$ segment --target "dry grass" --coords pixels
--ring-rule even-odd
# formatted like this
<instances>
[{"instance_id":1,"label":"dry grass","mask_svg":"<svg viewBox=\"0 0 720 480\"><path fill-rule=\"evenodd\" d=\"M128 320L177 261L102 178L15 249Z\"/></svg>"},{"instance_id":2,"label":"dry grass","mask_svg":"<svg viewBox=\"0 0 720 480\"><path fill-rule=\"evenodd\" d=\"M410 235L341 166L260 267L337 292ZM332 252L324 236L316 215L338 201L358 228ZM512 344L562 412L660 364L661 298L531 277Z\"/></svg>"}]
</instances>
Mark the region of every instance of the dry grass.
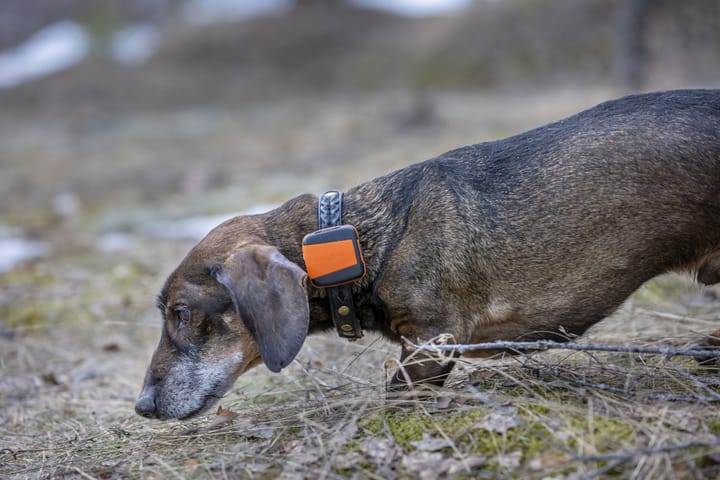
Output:
<instances>
[{"instance_id":1,"label":"dry grass","mask_svg":"<svg viewBox=\"0 0 720 480\"><path fill-rule=\"evenodd\" d=\"M309 338L296 362L276 376L261 367L242 377L222 402L222 411L187 423L153 423L135 415L132 408L160 328L152 297L190 244L154 239L129 229L137 242L129 251L108 253L96 249L98 232L118 227L106 210L124 195L122 185L99 198L99 212L81 211L82 219L59 219L49 234L54 256L0 275L0 478L384 478L716 478L720 473L720 425L718 375L713 369L701 369L690 359L624 354L553 351L495 361L462 364L447 387L423 400L388 401L385 397L386 364L399 354L398 347L372 337L351 345L330 336ZM139 125L165 125L169 132L131 132L132 118L113 134L103 131L77 144L69 140L60 149L46 151L8 130L3 136L11 151L10 172L36 180L41 197L51 198L62 187L36 173L50 151L59 165L75 165L68 185L83 185L84 166L110 150L131 178L143 176L143 161L123 163L123 158L144 158L157 150L159 168L176 176L199 158L217 159L208 163L233 178L235 207L246 201L275 202L298 191L318 191L326 181L341 187L461 144L502 135L564 115L609 94L595 91L540 95L536 97L435 95L436 118L428 126L404 129L396 114L409 111L381 97L368 99L358 111L351 101L251 107L223 118L207 114L207 133L183 140L182 122L140 121ZM685 347L715 328L720 306L716 289L700 289L684 279L672 276L654 280L613 316L584 336L586 342ZM176 195L160 192L180 212L213 211L214 193L187 185ZM320 180L298 173L330 160ZM17 203L6 207L8 218L27 218ZM9 189L0 198L13 195L13 182L5 178L0 187ZM175 157L192 143L200 154ZM96 192L79 190L81 200L95 201ZM252 125L279 122L270 133ZM279 170L288 174L286 181L273 176ZM284 169L289 154L294 166Z\"/></svg>"},{"instance_id":2,"label":"dry grass","mask_svg":"<svg viewBox=\"0 0 720 480\"><path fill-rule=\"evenodd\" d=\"M16 328L2 339L2 395L0 471L1 478L394 478L605 478L713 478L720 474L720 391L716 369L700 368L690 359L631 354L555 351L484 362L462 362L447 387L421 399L386 400L384 364L396 354L396 348L375 337L349 346L330 336L311 338L296 362L283 374L271 375L261 368L241 378L218 412L188 423L154 423L133 415L132 405L157 328L148 328L155 315L136 299L147 285L134 285L127 268L123 275L111 275L103 287L118 291L124 302L106 301L105 312L111 320L96 325L92 317L70 320L61 315ZM706 331L720 306L679 277L668 277L647 286L615 316L592 330L584 340L645 345L669 344L686 348L699 331ZM18 290L34 282L38 288L17 298L18 307L52 297L60 286L52 281L65 267L38 266L31 272L15 272L12 282ZM73 285L73 311L93 309L94 276L85 270L87 281ZM675 308L694 314L679 322L669 310L650 310L647 300L657 289L671 291ZM4 319L11 319L14 312L6 309Z\"/></svg>"}]
</instances>

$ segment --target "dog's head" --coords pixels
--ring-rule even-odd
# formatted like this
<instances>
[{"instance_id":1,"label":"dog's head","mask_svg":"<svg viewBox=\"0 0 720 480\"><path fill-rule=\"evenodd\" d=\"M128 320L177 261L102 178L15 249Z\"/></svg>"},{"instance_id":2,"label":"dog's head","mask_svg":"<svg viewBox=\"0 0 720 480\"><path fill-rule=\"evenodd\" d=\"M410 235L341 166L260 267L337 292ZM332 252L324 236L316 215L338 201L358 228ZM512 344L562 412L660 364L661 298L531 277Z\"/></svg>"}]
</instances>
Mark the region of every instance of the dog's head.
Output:
<instances>
[{"instance_id":1,"label":"dog's head","mask_svg":"<svg viewBox=\"0 0 720 480\"><path fill-rule=\"evenodd\" d=\"M271 371L277 372L288 365L300 350L308 331L309 313L305 271L262 240L262 236L253 234L253 217L238 217L219 226L194 248L167 280L158 301L163 318L163 326L160 341L147 372L143 388L135 407L137 413L152 419L189 418L210 408L232 385L239 375L263 361Z\"/></svg>"}]
</instances>

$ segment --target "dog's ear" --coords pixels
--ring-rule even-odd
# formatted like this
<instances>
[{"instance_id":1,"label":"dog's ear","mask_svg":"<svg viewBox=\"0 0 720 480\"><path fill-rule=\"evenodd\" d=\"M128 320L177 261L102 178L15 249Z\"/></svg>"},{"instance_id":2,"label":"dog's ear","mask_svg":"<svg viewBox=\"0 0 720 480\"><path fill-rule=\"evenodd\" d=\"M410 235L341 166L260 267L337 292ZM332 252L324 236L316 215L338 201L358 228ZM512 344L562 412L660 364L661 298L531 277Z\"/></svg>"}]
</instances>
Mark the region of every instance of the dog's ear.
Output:
<instances>
[{"instance_id":1,"label":"dog's ear","mask_svg":"<svg viewBox=\"0 0 720 480\"><path fill-rule=\"evenodd\" d=\"M307 334L309 321L309 308L306 290L307 275L300 267L283 256L275 247L260 245L252 245L243 247L228 258L222 266L214 272L215 278L229 290L237 312L257 343L263 361L271 371L278 372L292 361L301 348Z\"/></svg>"}]
</instances>

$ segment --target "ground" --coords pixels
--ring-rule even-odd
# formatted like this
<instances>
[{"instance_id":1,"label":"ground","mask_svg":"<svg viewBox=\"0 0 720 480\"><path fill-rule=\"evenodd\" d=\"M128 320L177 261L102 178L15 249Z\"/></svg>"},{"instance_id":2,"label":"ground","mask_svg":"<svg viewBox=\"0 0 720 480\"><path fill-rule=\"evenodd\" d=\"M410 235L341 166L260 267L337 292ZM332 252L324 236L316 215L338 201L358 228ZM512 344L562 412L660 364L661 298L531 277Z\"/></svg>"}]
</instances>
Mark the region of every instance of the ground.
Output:
<instances>
[{"instance_id":1,"label":"ground","mask_svg":"<svg viewBox=\"0 0 720 480\"><path fill-rule=\"evenodd\" d=\"M0 114L3 167L0 189L3 223L22 228L27 237L49 242L49 256L20 264L0 277L0 478L716 478L720 473L720 387L715 369L698 367L691 358L617 353L550 351L497 360L462 362L447 387L425 401L390 401L385 398L385 383L400 348L374 336L349 344L329 334L310 338L295 362L278 375L259 367L240 378L215 412L190 422L154 422L135 415L133 405L159 334L160 318L153 301L165 277L198 238L182 220L199 215L226 214L276 204L298 193L348 186L461 145L501 137L562 117L620 93L611 90L559 90L538 92L439 93L411 95L388 92L350 96L299 98L239 106L126 113L117 117L91 112L68 118ZM689 278L672 275L656 279L636 293L614 316L597 325L578 342L684 347L717 328L720 289L697 287Z\"/></svg>"}]
</instances>

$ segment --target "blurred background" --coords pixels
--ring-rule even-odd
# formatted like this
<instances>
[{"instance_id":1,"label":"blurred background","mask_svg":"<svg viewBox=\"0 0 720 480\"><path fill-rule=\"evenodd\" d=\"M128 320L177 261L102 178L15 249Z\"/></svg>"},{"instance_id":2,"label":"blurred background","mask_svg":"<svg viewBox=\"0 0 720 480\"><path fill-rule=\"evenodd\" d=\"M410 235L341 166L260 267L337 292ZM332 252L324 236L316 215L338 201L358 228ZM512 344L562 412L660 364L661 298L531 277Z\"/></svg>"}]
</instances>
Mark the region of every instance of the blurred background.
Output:
<instances>
[{"instance_id":1,"label":"blurred background","mask_svg":"<svg viewBox=\"0 0 720 480\"><path fill-rule=\"evenodd\" d=\"M113 421L136 432L145 425L131 410L161 325L153 301L165 278L194 243L216 224L233 214L264 211L300 193L345 188L459 146L505 137L571 114L605 100L632 92L687 87L720 87L720 0L115 0L4 0L0 1L0 383L0 434L38 452L79 428L91 438ZM330 336L310 340L298 358L305 369L318 364L337 369L382 385L382 358L352 363L347 351L361 352L363 343L347 345ZM691 287L659 282L643 294L654 307L672 315L698 315L698 305L716 312L718 306ZM265 388L269 382L291 382L300 370L296 364L276 377L261 369L241 379L234 393ZM676 330L678 322L652 320L653 329L637 327L620 341L642 334L658 339L696 335ZM33 472L35 458L15 456Z\"/></svg>"},{"instance_id":2,"label":"blurred background","mask_svg":"<svg viewBox=\"0 0 720 480\"><path fill-rule=\"evenodd\" d=\"M178 217L262 210L300 192L347 186L458 146L509 135L628 92L668 88L717 86L720 67L720 2L713 0L544 0L126 0L4 0L0 7L0 269L5 270L31 258L76 247L118 250L136 249L140 237L200 236L217 217L177 224Z\"/></svg>"}]
</instances>

